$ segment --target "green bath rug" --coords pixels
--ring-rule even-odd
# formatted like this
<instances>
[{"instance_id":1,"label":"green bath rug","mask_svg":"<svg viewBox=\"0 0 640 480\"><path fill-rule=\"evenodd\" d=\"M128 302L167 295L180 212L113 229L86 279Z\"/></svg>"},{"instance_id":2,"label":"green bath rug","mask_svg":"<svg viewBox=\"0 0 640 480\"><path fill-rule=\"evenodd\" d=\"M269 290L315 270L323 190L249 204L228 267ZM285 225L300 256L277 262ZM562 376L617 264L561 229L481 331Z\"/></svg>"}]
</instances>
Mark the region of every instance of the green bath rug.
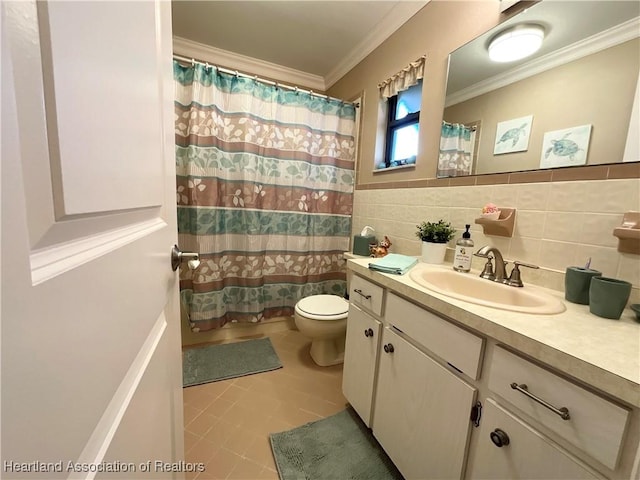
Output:
<instances>
[{"instance_id":1,"label":"green bath rug","mask_svg":"<svg viewBox=\"0 0 640 480\"><path fill-rule=\"evenodd\" d=\"M309 423L289 431L271 434L270 439L272 449L279 475L281 480L335 480L339 479L366 480L402 480L402 476L353 409L349 408L339 413L321 420Z\"/></svg>"},{"instance_id":2,"label":"green bath rug","mask_svg":"<svg viewBox=\"0 0 640 480\"><path fill-rule=\"evenodd\" d=\"M277 355L269 338L261 338L234 343L197 347L188 349L183 352L183 387L191 386L274 370L283 367Z\"/></svg>"}]
</instances>

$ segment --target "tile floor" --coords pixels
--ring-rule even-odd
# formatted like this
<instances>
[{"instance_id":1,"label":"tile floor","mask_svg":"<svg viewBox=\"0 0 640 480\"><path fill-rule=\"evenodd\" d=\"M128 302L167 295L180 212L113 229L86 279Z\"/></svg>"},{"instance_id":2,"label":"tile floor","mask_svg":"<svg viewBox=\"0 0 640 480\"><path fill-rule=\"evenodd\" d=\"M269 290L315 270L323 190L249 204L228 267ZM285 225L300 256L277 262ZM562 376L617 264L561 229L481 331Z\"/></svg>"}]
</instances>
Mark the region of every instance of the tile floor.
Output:
<instances>
[{"instance_id":1,"label":"tile floor","mask_svg":"<svg viewBox=\"0 0 640 480\"><path fill-rule=\"evenodd\" d=\"M228 479L278 479L269 441L269 433L284 431L334 414L344 409L347 403L341 392L342 366L322 367L315 365L309 355L310 342L297 331L288 330L268 334L283 365L282 369L233 379L184 388L185 458L187 462L203 462L206 466L206 471L196 474L187 474L187 480Z\"/></svg>"}]
</instances>

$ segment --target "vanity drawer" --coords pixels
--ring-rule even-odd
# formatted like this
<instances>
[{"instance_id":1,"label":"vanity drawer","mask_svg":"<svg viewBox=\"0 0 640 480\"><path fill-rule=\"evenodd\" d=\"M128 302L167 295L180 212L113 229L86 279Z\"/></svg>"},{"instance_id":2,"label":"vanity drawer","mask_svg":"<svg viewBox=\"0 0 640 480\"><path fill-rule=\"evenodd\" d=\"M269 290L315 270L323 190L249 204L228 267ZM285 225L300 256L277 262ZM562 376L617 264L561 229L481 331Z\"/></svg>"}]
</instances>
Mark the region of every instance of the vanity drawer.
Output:
<instances>
[{"instance_id":1,"label":"vanity drawer","mask_svg":"<svg viewBox=\"0 0 640 480\"><path fill-rule=\"evenodd\" d=\"M491 363L489 377L489 388L516 407L581 450L611 469L616 468L630 411L616 404L500 347L496 347ZM513 388L512 384L523 390L525 385L529 394L545 402L552 408L568 410L569 419L563 419L560 412L553 411L517 388Z\"/></svg>"},{"instance_id":2,"label":"vanity drawer","mask_svg":"<svg viewBox=\"0 0 640 480\"><path fill-rule=\"evenodd\" d=\"M381 287L361 277L354 275L350 282L349 298L350 302L380 317L383 315L383 311L384 289Z\"/></svg>"},{"instance_id":3,"label":"vanity drawer","mask_svg":"<svg viewBox=\"0 0 640 480\"><path fill-rule=\"evenodd\" d=\"M539 480L558 479L596 479L601 477L582 462L521 420L502 408L489 397L483 408L480 428L478 432L478 446L475 452L475 457L469 468L469 479Z\"/></svg>"},{"instance_id":4,"label":"vanity drawer","mask_svg":"<svg viewBox=\"0 0 640 480\"><path fill-rule=\"evenodd\" d=\"M409 337L473 379L478 379L480 368L483 345L483 339L461 328L429 311L415 305L389 292L387 300L386 319L387 323L393 325Z\"/></svg>"}]
</instances>

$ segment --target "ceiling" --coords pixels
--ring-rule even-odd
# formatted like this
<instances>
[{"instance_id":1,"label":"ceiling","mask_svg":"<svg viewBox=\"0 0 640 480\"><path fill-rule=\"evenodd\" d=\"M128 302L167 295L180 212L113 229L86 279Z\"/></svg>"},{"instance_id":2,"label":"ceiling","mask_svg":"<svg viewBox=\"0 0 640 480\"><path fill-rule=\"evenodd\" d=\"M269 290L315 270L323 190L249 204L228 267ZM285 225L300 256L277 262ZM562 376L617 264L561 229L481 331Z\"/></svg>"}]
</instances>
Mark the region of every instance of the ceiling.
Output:
<instances>
[{"instance_id":1,"label":"ceiling","mask_svg":"<svg viewBox=\"0 0 640 480\"><path fill-rule=\"evenodd\" d=\"M637 17L640 13L640 4L637 0L629 1L614 1L610 0L578 2L571 1L544 1L537 4L501 24L455 51L451 57L447 89L448 95L467 88L487 79L533 63L563 49L567 49L567 55L572 55L580 43L590 38L593 44L593 36ZM490 62L488 58L488 45L495 34L517 24L535 24L543 26L545 30L545 37L542 47L534 55L515 62L501 63ZM633 28L637 34L637 21ZM573 46L573 50L568 49Z\"/></svg>"},{"instance_id":2,"label":"ceiling","mask_svg":"<svg viewBox=\"0 0 640 480\"><path fill-rule=\"evenodd\" d=\"M327 88L356 65L429 1L305 1L185 1L173 0L172 5L173 35L184 39L323 78Z\"/></svg>"}]
</instances>

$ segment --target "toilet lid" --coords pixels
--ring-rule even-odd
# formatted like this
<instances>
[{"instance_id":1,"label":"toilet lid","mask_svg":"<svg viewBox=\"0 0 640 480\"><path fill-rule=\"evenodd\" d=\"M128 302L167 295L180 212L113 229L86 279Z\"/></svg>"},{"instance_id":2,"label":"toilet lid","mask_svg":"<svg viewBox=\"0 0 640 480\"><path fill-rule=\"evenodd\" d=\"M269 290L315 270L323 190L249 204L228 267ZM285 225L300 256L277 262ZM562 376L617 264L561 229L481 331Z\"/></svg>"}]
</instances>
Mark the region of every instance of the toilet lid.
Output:
<instances>
[{"instance_id":1,"label":"toilet lid","mask_svg":"<svg viewBox=\"0 0 640 480\"><path fill-rule=\"evenodd\" d=\"M336 295L314 295L302 299L296 304L296 308L304 315L314 319L320 319L333 320L342 318L346 316L348 312L349 304L344 298Z\"/></svg>"}]
</instances>

